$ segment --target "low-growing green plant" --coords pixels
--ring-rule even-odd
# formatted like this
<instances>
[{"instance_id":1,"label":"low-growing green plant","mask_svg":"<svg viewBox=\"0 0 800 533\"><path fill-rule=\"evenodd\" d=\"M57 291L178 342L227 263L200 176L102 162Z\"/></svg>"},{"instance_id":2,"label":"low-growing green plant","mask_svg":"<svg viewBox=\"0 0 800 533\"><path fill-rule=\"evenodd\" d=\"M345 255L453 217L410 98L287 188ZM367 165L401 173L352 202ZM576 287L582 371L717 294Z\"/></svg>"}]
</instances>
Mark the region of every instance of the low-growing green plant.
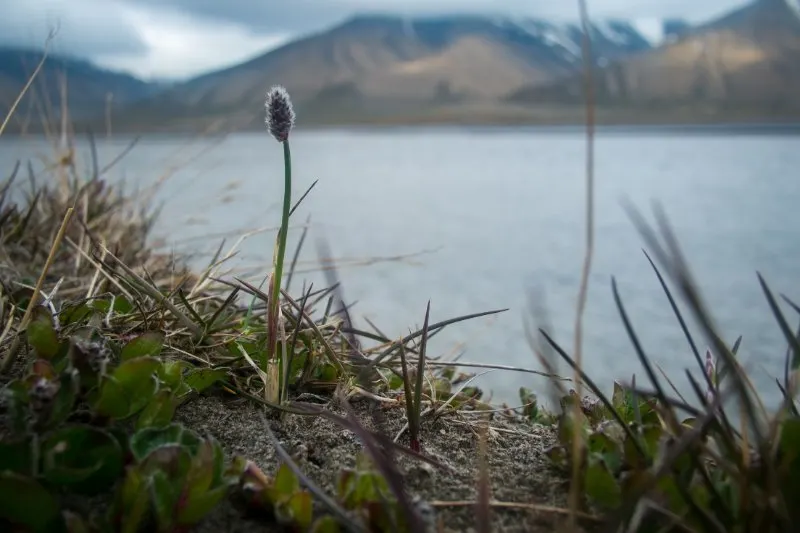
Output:
<instances>
[{"instance_id":1,"label":"low-growing green plant","mask_svg":"<svg viewBox=\"0 0 800 533\"><path fill-rule=\"evenodd\" d=\"M402 507L398 505L397 499L389 487L384 477L375 469L371 460L368 455L362 453L357 456L354 468L345 469L340 473L336 488L337 498L342 504L345 509L352 511L360 518L370 531L388 532L393 531L407 531L409 526L403 512Z\"/></svg>"},{"instance_id":2,"label":"low-growing green plant","mask_svg":"<svg viewBox=\"0 0 800 533\"><path fill-rule=\"evenodd\" d=\"M241 479L241 487L248 506L252 509L264 511L278 523L291 531L319 533L335 533L341 530L339 523L333 516L325 514L315 517L311 493L301 487L297 476L285 462L280 465L274 477L267 476L254 463L246 462Z\"/></svg>"},{"instance_id":3,"label":"low-growing green plant","mask_svg":"<svg viewBox=\"0 0 800 533\"><path fill-rule=\"evenodd\" d=\"M608 531L649 531L734 532L792 532L800 519L800 495L797 491L800 472L800 419L795 402L797 370L800 366L800 337L792 331L770 288L759 275L760 284L789 347L783 384L777 381L785 400L774 414L768 415L737 358L741 337L729 348L716 328L663 214L658 218L664 238L663 246L653 231L636 214L638 227L673 281L711 345L703 360L685 319L656 263L648 257L700 369L701 381L686 371L695 399L687 401L667 378L677 397L668 396L640 342L622 301L615 281L611 287L624 324L652 388L648 390L637 386L635 379L626 385L616 382L610 399L569 355L542 329L543 336L562 359L575 369L596 398L580 398L573 390L563 396L558 424L558 444L547 451L554 464L577 473L581 492L589 503L608 517ZM576 441L580 443L579 463L574 463L570 451ZM730 400L736 407L736 417L725 407ZM799 313L800 307L783 297Z\"/></svg>"},{"instance_id":4,"label":"low-growing green plant","mask_svg":"<svg viewBox=\"0 0 800 533\"><path fill-rule=\"evenodd\" d=\"M151 427L139 431L130 438L129 448L133 461L126 471L124 479L119 486L111 513L111 518L115 530L132 533L144 530L166 532L185 530L189 526L196 524L228 494L229 489L238 483L242 474L240 460L227 465L221 447L213 438L202 439L195 433L176 424L163 427Z\"/></svg>"},{"instance_id":5,"label":"low-growing green plant","mask_svg":"<svg viewBox=\"0 0 800 533\"><path fill-rule=\"evenodd\" d=\"M165 340L162 332L148 331L131 337L123 342L108 337L97 325L100 316L108 316L109 309L125 310L127 306L118 298L108 306L96 304L70 307L54 315L49 307L36 306L26 332L29 360L25 374L3 387L9 430L0 441L0 521L36 532L82 531L75 525L90 520L99 531L175 531L200 520L239 478L226 472L221 448L214 440L204 439L171 422L176 408L193 394L206 390L225 375L205 369L193 369L183 361L170 361L160 357ZM119 496L109 515L86 517L69 505L72 497L94 497L117 489Z\"/></svg>"}]
</instances>

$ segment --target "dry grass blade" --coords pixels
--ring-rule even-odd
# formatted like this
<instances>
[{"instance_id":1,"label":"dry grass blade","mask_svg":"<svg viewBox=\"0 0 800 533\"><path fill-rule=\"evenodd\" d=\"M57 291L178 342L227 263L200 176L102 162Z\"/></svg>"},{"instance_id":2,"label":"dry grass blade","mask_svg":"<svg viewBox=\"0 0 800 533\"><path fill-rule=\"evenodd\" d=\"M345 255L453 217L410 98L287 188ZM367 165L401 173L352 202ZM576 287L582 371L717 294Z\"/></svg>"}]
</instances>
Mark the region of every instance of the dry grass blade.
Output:
<instances>
[{"instance_id":1,"label":"dry grass blade","mask_svg":"<svg viewBox=\"0 0 800 533\"><path fill-rule=\"evenodd\" d=\"M41 58L33 72L28 78L26 83L12 104L0 127L0 137L2 135L15 112L20 103L31 87L39 74L48 57L49 49L50 44L57 32L56 30L51 30L46 38Z\"/></svg>"},{"instance_id":2,"label":"dry grass blade","mask_svg":"<svg viewBox=\"0 0 800 533\"><path fill-rule=\"evenodd\" d=\"M476 529L478 533L491 533L491 527L490 486L490 481L488 461L488 421L484 421L481 425L481 429L479 439L479 472L477 484L476 523Z\"/></svg>"},{"instance_id":3,"label":"dry grass blade","mask_svg":"<svg viewBox=\"0 0 800 533\"><path fill-rule=\"evenodd\" d=\"M449 325L477 318L498 314L507 311L507 308L460 316L439 322L428 326L429 336L433 336L433 333ZM394 341L388 348L379 354L376 358L371 361L370 365L375 366L379 364L398 350L400 346L405 344L422 336L423 330L421 329L405 336L398 341Z\"/></svg>"},{"instance_id":4,"label":"dry grass blade","mask_svg":"<svg viewBox=\"0 0 800 533\"><path fill-rule=\"evenodd\" d=\"M200 338L204 332L199 325L195 323L191 320L182 312L160 291L149 282L144 279L125 264L103 245L98 243L98 245L104 253L114 261L114 265L120 267L131 279L121 278L122 280L151 297L170 311L177 320L193 334L196 338ZM95 258L99 261L101 259Z\"/></svg>"},{"instance_id":5,"label":"dry grass blade","mask_svg":"<svg viewBox=\"0 0 800 533\"><path fill-rule=\"evenodd\" d=\"M588 297L588 288L594 252L594 137L595 120L593 71L595 64L592 51L592 29L586 0L578 0L579 13L582 27L582 51L584 80L586 120L585 207L585 249L576 308L575 326L574 330L575 356L578 368L583 368L582 350L583 317ZM577 433L578 437L574 438L571 452L573 468L570 495L570 508L577 513L580 503L580 496L578 492L582 458L581 451L583 445L581 436ZM581 382L576 374L575 379L578 397L582 397ZM570 528L574 530L576 526L574 513L569 520ZM574 406L577 415L578 405Z\"/></svg>"},{"instance_id":6,"label":"dry grass blade","mask_svg":"<svg viewBox=\"0 0 800 533\"><path fill-rule=\"evenodd\" d=\"M73 208L68 208L57 234L53 242L45 264L41 272L25 312L19 324L18 333L0 365L0 374L5 374L11 367L15 361L19 350L22 337L21 334L27 326L40 295L44 281L55 259L57 250L58 250L65 234L73 213Z\"/></svg>"}]
</instances>

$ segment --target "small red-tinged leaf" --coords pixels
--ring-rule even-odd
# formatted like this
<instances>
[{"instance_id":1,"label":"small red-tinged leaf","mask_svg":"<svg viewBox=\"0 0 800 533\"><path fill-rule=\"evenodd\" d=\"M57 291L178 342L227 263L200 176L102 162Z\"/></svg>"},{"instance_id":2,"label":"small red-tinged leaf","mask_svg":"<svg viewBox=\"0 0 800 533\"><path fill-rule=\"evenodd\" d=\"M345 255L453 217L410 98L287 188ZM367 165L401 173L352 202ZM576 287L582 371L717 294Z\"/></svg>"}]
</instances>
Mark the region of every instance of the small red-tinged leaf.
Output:
<instances>
[{"instance_id":1,"label":"small red-tinged leaf","mask_svg":"<svg viewBox=\"0 0 800 533\"><path fill-rule=\"evenodd\" d=\"M44 359L37 359L32 363L31 368L31 374L37 378L44 378L48 380L52 380L55 378L56 374L55 370L52 364L48 361Z\"/></svg>"}]
</instances>

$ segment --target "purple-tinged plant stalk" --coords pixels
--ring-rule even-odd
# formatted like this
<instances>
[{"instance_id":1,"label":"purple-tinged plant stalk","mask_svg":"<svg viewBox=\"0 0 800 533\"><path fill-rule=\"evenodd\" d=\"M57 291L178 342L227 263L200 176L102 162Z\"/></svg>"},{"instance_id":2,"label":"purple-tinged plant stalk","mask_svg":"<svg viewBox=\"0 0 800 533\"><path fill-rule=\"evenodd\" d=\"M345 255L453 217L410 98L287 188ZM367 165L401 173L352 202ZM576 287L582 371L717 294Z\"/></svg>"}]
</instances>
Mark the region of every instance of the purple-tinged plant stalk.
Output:
<instances>
[{"instance_id":1,"label":"purple-tinged plant stalk","mask_svg":"<svg viewBox=\"0 0 800 533\"><path fill-rule=\"evenodd\" d=\"M267 362L271 361L274 357L278 357L278 369L279 373L278 386L279 401L283 400L286 392L286 380L283 357L277 354L279 307L281 285L290 211L291 197L291 156L289 142L289 136L295 122L295 115L290 97L286 89L280 86L274 86L268 91L265 104L266 110L266 124L269 132L283 147L285 174L284 195L282 217L274 260L273 284L269 303L268 320L268 328L269 332L267 354Z\"/></svg>"}]
</instances>

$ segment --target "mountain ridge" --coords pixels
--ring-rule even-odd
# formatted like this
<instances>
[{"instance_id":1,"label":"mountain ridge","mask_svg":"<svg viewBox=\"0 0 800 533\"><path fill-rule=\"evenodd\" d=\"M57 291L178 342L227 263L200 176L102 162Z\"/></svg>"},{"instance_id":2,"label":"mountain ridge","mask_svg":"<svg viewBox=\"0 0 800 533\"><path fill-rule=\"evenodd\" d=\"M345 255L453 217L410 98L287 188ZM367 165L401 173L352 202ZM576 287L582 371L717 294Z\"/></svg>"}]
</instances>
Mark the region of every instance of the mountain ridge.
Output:
<instances>
[{"instance_id":1,"label":"mountain ridge","mask_svg":"<svg viewBox=\"0 0 800 533\"><path fill-rule=\"evenodd\" d=\"M62 81L66 81L67 106L70 116L78 120L85 119L104 111L108 94L112 95L111 104L114 109L119 109L139 99L149 97L159 90L163 85L142 80L130 74L100 67L86 60L65 55L49 54L34 82L17 109L17 122L26 122L21 116L39 118L40 114L50 115L50 119L60 117L62 101ZM4 117L44 55L42 51L20 47L2 46L0 50L0 117Z\"/></svg>"},{"instance_id":2,"label":"mountain ridge","mask_svg":"<svg viewBox=\"0 0 800 533\"><path fill-rule=\"evenodd\" d=\"M800 8L794 0L760 0L713 21L696 27L675 41L641 55L622 60L595 71L595 96L598 104L613 107L646 108L656 106L664 108L693 107L706 113L723 113L729 110L749 109L767 116L779 116L783 112L800 119ZM578 75L549 84L529 86L508 96L507 102L540 106L549 104L576 105L584 100L583 80Z\"/></svg>"},{"instance_id":3,"label":"mountain ridge","mask_svg":"<svg viewBox=\"0 0 800 533\"><path fill-rule=\"evenodd\" d=\"M146 124L156 117L170 116L181 122L203 115L206 121L223 120L235 128L255 127L261 119L257 111L263 103L264 90L272 84L283 84L290 92L302 117L311 122L361 120L357 115L368 115L378 118L413 112L426 112L438 106L495 101L530 82L542 83L566 76L581 68L582 28L577 24L553 23L543 19L465 15L422 17L405 17L372 14L352 17L327 30L310 34L241 64L200 76L167 90L131 110L130 115ZM599 61L607 61L653 48L651 44L631 23L619 19L593 22L591 30Z\"/></svg>"},{"instance_id":4,"label":"mountain ridge","mask_svg":"<svg viewBox=\"0 0 800 533\"><path fill-rule=\"evenodd\" d=\"M332 27L309 34L243 62L187 80L134 99L115 114L115 123L132 130L229 130L262 128L264 92L275 83L287 87L293 97L300 125L455 123L471 124L580 123L584 117L583 31L581 25L536 18L470 15L407 17L372 13L351 17ZM598 120L611 123L642 122L650 123L800 120L800 2L796 0L758 0L714 20L693 26L680 19L662 19L655 33L645 34L636 20L594 20L590 26Z\"/></svg>"}]
</instances>

